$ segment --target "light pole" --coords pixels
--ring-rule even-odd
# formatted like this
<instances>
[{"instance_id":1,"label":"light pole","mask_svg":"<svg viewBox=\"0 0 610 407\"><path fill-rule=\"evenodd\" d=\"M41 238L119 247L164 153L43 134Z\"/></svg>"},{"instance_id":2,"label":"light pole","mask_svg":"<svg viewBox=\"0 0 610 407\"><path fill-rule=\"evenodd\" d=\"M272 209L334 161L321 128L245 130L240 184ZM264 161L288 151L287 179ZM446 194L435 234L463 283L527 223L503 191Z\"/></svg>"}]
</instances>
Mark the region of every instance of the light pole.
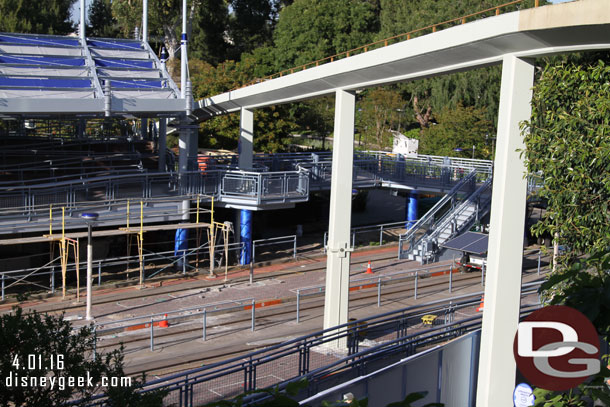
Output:
<instances>
[{"instance_id":1,"label":"light pole","mask_svg":"<svg viewBox=\"0 0 610 407\"><path fill-rule=\"evenodd\" d=\"M475 145L473 145L472 148L472 159L476 158L475 157Z\"/></svg>"},{"instance_id":2,"label":"light pole","mask_svg":"<svg viewBox=\"0 0 610 407\"><path fill-rule=\"evenodd\" d=\"M99 215L96 213L82 213L80 217L87 222L88 228L87 258L87 277L86 300L86 320L92 320L91 312L92 304L92 258L93 254L92 245L92 224L98 219Z\"/></svg>"}]
</instances>

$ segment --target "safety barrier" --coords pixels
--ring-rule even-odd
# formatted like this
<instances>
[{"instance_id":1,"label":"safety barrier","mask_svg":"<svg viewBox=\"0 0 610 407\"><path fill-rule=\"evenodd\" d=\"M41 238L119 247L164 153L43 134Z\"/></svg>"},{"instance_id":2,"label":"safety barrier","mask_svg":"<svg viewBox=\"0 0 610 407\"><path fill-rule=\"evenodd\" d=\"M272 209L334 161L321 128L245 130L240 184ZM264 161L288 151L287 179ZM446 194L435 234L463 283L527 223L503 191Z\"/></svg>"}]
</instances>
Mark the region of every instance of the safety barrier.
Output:
<instances>
[{"instance_id":1,"label":"safety barrier","mask_svg":"<svg viewBox=\"0 0 610 407\"><path fill-rule=\"evenodd\" d=\"M401 355L406 356L416 353L418 348L449 340L481 327L480 316L454 321L456 310L477 306L482 292L453 298L450 304L446 304L447 300L436 301L422 306L409 307L350 322L328 329L316 332L253 352L199 368L147 382L141 391L145 392L163 388L169 392L163 404L182 406L199 405L219 399L226 399L244 392L277 385L281 388L291 381L308 378L311 394L318 393L324 380L338 371L358 366L362 367L369 360L383 356ZM421 331L421 318L430 314L441 316L443 323ZM93 404L100 405L104 403L103 395L93 399ZM338 347L347 350L347 354L331 352ZM370 346L364 346L363 340L376 341ZM535 306L522 309L523 314L533 310ZM527 285L528 289L535 291L536 283ZM420 329L411 333L417 325Z\"/></svg>"}]
</instances>

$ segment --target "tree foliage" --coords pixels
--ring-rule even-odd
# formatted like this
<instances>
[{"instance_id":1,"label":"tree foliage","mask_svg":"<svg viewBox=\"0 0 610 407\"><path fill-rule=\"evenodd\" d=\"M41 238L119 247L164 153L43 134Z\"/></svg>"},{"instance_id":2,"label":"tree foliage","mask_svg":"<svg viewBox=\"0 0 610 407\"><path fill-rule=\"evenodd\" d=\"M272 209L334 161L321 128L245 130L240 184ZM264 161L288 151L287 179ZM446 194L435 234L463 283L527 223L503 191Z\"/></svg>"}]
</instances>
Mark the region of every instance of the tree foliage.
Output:
<instances>
[{"instance_id":1,"label":"tree foliage","mask_svg":"<svg viewBox=\"0 0 610 407\"><path fill-rule=\"evenodd\" d=\"M314 61L370 42L378 28L378 21L375 8L369 1L331 0L296 0L293 4L285 8L280 12L279 19L274 34L276 69L279 70Z\"/></svg>"},{"instance_id":2,"label":"tree foliage","mask_svg":"<svg viewBox=\"0 0 610 407\"><path fill-rule=\"evenodd\" d=\"M62 316L42 315L35 312L25 314L21 308L15 307L11 313L0 316L0 346L3 350L0 354L0 369L3 373L3 384L0 388L0 405L17 407L22 406L52 407L62 405L73 398L80 399L85 403L93 394L101 391L109 397L109 404L113 406L160 406L166 393L162 391L140 394L136 391L143 381L132 380L132 386L101 388L101 377L124 377L122 348L105 355L97 354L93 359L95 338L92 329L86 325L73 333L70 321L65 320ZM20 383L23 377L30 378L56 378L55 386L28 385L23 387ZM68 377L91 377L91 386L69 385ZM12 386L6 385L9 376L13 377ZM64 380L64 386L59 386L60 380Z\"/></svg>"},{"instance_id":3,"label":"tree foliage","mask_svg":"<svg viewBox=\"0 0 610 407\"><path fill-rule=\"evenodd\" d=\"M227 91L243 84L250 79L253 70L262 68L256 55L246 55L240 62L228 61L215 67L202 61L191 61L190 69L193 74L191 78L195 98L201 98ZM287 106L275 106L255 110L255 128L254 147L256 151L273 152L283 151L287 145L286 138L290 133L294 126L289 114ZM239 135L239 114L231 114L213 118L202 123L199 132L200 146L215 148L236 149Z\"/></svg>"},{"instance_id":4,"label":"tree foliage","mask_svg":"<svg viewBox=\"0 0 610 407\"><path fill-rule=\"evenodd\" d=\"M610 68L604 60L588 65L570 63L547 66L534 89L531 120L525 124L529 131L525 137L526 149L523 153L529 173L543 173L544 183L538 194L548 202L546 214L533 230L537 234L548 233L559 236L560 243L568 246L573 256L606 248L610 245L610 111Z\"/></svg>"},{"instance_id":5,"label":"tree foliage","mask_svg":"<svg viewBox=\"0 0 610 407\"><path fill-rule=\"evenodd\" d=\"M89 8L87 34L89 36L94 37L115 38L119 33L119 29L117 21L112 15L111 0L93 0Z\"/></svg>"},{"instance_id":6,"label":"tree foliage","mask_svg":"<svg viewBox=\"0 0 610 407\"><path fill-rule=\"evenodd\" d=\"M369 89L358 104L358 121L357 125L364 138L361 142L368 148L372 145L374 149L380 149L391 147L393 138L390 130L397 127L398 116L405 107L405 102L395 90L388 88Z\"/></svg>"},{"instance_id":7,"label":"tree foliage","mask_svg":"<svg viewBox=\"0 0 610 407\"><path fill-rule=\"evenodd\" d=\"M428 154L448 156L460 156L471 158L474 146L474 158L491 158L493 145L488 135L493 134L493 123L486 118L486 110L482 108L464 107L459 103L455 108L444 107L435 117L438 123L425 128L420 137L419 150L420 154Z\"/></svg>"},{"instance_id":8,"label":"tree foliage","mask_svg":"<svg viewBox=\"0 0 610 407\"><path fill-rule=\"evenodd\" d=\"M65 35L73 32L75 27L70 19L70 9L75 0L48 0L41 2L26 0L0 0L0 32L9 32L45 34Z\"/></svg>"}]
</instances>

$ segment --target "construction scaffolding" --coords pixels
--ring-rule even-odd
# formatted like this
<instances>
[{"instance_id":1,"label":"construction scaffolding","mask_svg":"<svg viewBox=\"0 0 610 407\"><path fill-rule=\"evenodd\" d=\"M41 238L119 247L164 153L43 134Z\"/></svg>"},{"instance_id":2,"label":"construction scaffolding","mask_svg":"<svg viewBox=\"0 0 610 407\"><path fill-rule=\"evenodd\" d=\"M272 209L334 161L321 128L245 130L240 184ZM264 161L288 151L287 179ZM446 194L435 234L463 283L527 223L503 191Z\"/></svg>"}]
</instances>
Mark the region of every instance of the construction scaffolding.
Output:
<instances>
[{"instance_id":1,"label":"construction scaffolding","mask_svg":"<svg viewBox=\"0 0 610 407\"><path fill-rule=\"evenodd\" d=\"M164 224L145 225L146 211L144 210L146 203L143 199L139 201L139 209L138 226L134 228L130 223L131 209L131 201L127 200L125 227L93 231L92 238L125 235L127 239L127 256L130 256L130 248L135 242L137 246L139 266L139 288L144 287L144 237L146 232L152 232L177 229L196 229L198 238L197 245L197 261L196 268L199 272L199 256L200 240L203 235L203 229L207 228L208 244L210 248L210 275L214 275L214 250L213 246L217 235L217 230L222 230L225 244L225 280L228 266L228 232L233 229L230 222L222 223L214 222L214 215L213 198L205 195L197 195L190 198L197 201L196 209L192 214L195 218L195 222L188 222ZM31 243L50 242L50 258L54 257L56 243L59 253L62 275L62 298L66 297L66 278L70 255L73 254L76 277L76 301L80 301L79 250L79 239L87 236L87 232L78 232L66 233L65 229L66 219L66 207L61 207L61 235L53 234L53 206L49 204L49 227L48 234L32 237L4 239L0 241L0 245L17 245ZM202 208L200 204L202 199L208 200L211 198L212 204L211 209ZM202 222L201 217L210 213L210 223ZM11 286L19 282L19 280L12 283Z\"/></svg>"}]
</instances>

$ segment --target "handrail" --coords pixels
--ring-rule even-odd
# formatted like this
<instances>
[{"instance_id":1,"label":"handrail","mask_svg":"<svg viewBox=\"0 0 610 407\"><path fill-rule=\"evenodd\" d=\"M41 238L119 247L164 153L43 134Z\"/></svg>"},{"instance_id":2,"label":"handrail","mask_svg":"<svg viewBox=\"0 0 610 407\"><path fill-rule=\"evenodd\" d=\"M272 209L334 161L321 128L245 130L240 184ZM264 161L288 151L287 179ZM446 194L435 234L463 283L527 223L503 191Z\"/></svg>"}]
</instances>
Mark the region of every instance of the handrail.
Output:
<instances>
[{"instance_id":1,"label":"handrail","mask_svg":"<svg viewBox=\"0 0 610 407\"><path fill-rule=\"evenodd\" d=\"M467 200L454 210L448 213L439 221L437 226L433 232L427 238L431 238L439 234L442 229L455 217L464 211L469 205L469 201L473 200L479 197L482 193L490 188L492 184L491 179L489 179L479 187L473 194L469 196Z\"/></svg>"},{"instance_id":2,"label":"handrail","mask_svg":"<svg viewBox=\"0 0 610 407\"><path fill-rule=\"evenodd\" d=\"M419 228L420 228L427 222L448 202L453 198L462 187L473 180L476 177L477 171L473 170L458 183L444 196L421 218L403 235L400 238L401 240L406 241L411 239L415 234Z\"/></svg>"},{"instance_id":3,"label":"handrail","mask_svg":"<svg viewBox=\"0 0 610 407\"><path fill-rule=\"evenodd\" d=\"M413 35L431 29L433 33L437 31L438 27L456 22L460 22L464 25L468 19L477 16L488 13L495 10L495 15L499 15L502 8L521 3L526 0L515 0L500 5L473 13L460 17L433 24L404 33L396 35L370 43L345 51L320 59L304 64L277 72L276 73L252 80L242 85L238 85L228 91L232 91L261 82L297 72L302 71L310 67L319 65L328 62L332 62L343 57L348 57L360 51L368 52L370 48L383 44L383 47L388 46L390 42L395 40L402 41L410 40ZM539 7L539 0L535 0L535 7Z\"/></svg>"}]
</instances>

